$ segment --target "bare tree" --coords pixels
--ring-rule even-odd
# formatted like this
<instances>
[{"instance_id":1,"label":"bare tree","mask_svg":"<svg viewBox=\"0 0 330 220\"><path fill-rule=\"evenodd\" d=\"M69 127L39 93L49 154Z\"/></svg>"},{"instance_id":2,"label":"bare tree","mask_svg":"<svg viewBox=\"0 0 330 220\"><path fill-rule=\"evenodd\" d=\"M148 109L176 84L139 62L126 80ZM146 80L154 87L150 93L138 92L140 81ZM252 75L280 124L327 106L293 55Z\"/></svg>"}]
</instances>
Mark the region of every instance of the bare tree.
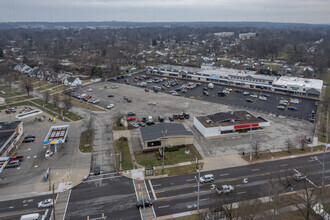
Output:
<instances>
[{"instance_id":1,"label":"bare tree","mask_svg":"<svg viewBox=\"0 0 330 220\"><path fill-rule=\"evenodd\" d=\"M43 94L44 99L47 104L48 102L49 101L50 101L51 96L49 91L47 89Z\"/></svg>"},{"instance_id":2,"label":"bare tree","mask_svg":"<svg viewBox=\"0 0 330 220\"><path fill-rule=\"evenodd\" d=\"M260 141L256 140L258 141L255 141L254 146L255 157L258 158L259 156L260 145Z\"/></svg>"},{"instance_id":3,"label":"bare tree","mask_svg":"<svg viewBox=\"0 0 330 220\"><path fill-rule=\"evenodd\" d=\"M64 106L67 111L71 108L72 108L73 105L71 100L70 97L68 97L68 96L64 98L63 103Z\"/></svg>"},{"instance_id":4,"label":"bare tree","mask_svg":"<svg viewBox=\"0 0 330 220\"><path fill-rule=\"evenodd\" d=\"M60 100L58 96L56 95L54 95L52 101L54 106L57 107L59 103Z\"/></svg>"},{"instance_id":5,"label":"bare tree","mask_svg":"<svg viewBox=\"0 0 330 220\"><path fill-rule=\"evenodd\" d=\"M33 90L33 86L32 81L30 77L26 76L27 77L23 77L23 87L26 91L28 96L29 94L30 96L30 92Z\"/></svg>"}]
</instances>

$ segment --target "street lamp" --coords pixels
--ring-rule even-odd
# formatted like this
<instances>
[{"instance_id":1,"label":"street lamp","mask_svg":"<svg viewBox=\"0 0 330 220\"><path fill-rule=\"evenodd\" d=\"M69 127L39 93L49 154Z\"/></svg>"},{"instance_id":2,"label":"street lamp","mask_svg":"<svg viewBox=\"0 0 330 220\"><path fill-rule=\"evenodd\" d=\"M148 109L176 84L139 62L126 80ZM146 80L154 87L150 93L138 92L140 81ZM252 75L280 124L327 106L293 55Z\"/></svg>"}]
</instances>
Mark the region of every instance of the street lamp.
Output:
<instances>
[{"instance_id":1,"label":"street lamp","mask_svg":"<svg viewBox=\"0 0 330 220\"><path fill-rule=\"evenodd\" d=\"M319 162L322 166L323 167L322 178L322 196L323 194L325 181L324 183L325 172L325 168L324 157L324 151L323 153L323 162L320 161L317 156L311 157L311 159L312 159Z\"/></svg>"},{"instance_id":2,"label":"street lamp","mask_svg":"<svg viewBox=\"0 0 330 220\"><path fill-rule=\"evenodd\" d=\"M162 174L164 174L164 158L165 150L164 152L165 148L165 144L161 144L163 145L162 156ZM163 135L163 138L166 142L166 136L168 132L167 131L166 129L165 131L161 131Z\"/></svg>"},{"instance_id":3,"label":"street lamp","mask_svg":"<svg viewBox=\"0 0 330 220\"><path fill-rule=\"evenodd\" d=\"M252 118L250 114L248 114L244 117L246 117L246 120L250 121L249 125L250 129L250 136L249 140L250 150L250 162L252 162Z\"/></svg>"}]
</instances>

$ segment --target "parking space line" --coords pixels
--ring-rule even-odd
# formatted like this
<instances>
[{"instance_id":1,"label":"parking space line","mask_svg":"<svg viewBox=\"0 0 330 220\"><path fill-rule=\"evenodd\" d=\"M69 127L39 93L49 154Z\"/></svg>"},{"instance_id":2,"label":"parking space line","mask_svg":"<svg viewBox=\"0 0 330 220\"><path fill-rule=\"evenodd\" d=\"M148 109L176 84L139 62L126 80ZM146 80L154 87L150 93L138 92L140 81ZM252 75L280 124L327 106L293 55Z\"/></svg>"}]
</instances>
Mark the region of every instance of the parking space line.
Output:
<instances>
[{"instance_id":1,"label":"parking space line","mask_svg":"<svg viewBox=\"0 0 330 220\"><path fill-rule=\"evenodd\" d=\"M247 191L242 191L240 192L235 193L238 194L236 195L247 193Z\"/></svg>"},{"instance_id":2,"label":"parking space line","mask_svg":"<svg viewBox=\"0 0 330 220\"><path fill-rule=\"evenodd\" d=\"M200 199L200 201L205 201L211 199L209 198L203 198L205 199Z\"/></svg>"},{"instance_id":3,"label":"parking space line","mask_svg":"<svg viewBox=\"0 0 330 220\"><path fill-rule=\"evenodd\" d=\"M230 174L228 173L224 173L226 174L222 174L219 176L226 176Z\"/></svg>"},{"instance_id":4,"label":"parking space line","mask_svg":"<svg viewBox=\"0 0 330 220\"><path fill-rule=\"evenodd\" d=\"M253 169L251 170L252 172L255 171L259 171L260 169L258 167L257 169Z\"/></svg>"},{"instance_id":5,"label":"parking space line","mask_svg":"<svg viewBox=\"0 0 330 220\"><path fill-rule=\"evenodd\" d=\"M280 167L288 166L288 164L283 164L279 166L282 166Z\"/></svg>"},{"instance_id":6,"label":"parking space line","mask_svg":"<svg viewBox=\"0 0 330 220\"><path fill-rule=\"evenodd\" d=\"M164 208L166 208L170 206L171 205L163 205L165 206L160 206L158 207L159 209Z\"/></svg>"}]
</instances>

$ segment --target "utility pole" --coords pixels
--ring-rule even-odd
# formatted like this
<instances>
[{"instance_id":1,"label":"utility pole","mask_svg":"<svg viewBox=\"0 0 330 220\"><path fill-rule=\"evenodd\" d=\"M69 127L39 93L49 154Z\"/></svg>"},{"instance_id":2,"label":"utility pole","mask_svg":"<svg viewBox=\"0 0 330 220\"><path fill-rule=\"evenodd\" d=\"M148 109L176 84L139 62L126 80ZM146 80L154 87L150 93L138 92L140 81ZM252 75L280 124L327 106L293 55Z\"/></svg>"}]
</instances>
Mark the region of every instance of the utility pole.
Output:
<instances>
[{"instance_id":1,"label":"utility pole","mask_svg":"<svg viewBox=\"0 0 330 220\"><path fill-rule=\"evenodd\" d=\"M198 185L198 189L197 200L197 209L198 215L200 214L200 210L199 206L200 202L200 166L198 163L198 180L196 176L195 177L196 180Z\"/></svg>"},{"instance_id":2,"label":"utility pole","mask_svg":"<svg viewBox=\"0 0 330 220\"><path fill-rule=\"evenodd\" d=\"M55 185L54 182L52 186L53 196L53 220L56 220L55 215L55 196L54 189Z\"/></svg>"},{"instance_id":3,"label":"utility pole","mask_svg":"<svg viewBox=\"0 0 330 220\"><path fill-rule=\"evenodd\" d=\"M121 152L120 152L116 154L114 153L113 155L112 152L110 156L112 157L113 156L118 156L119 154L120 158L120 170L122 170L122 159Z\"/></svg>"},{"instance_id":4,"label":"utility pole","mask_svg":"<svg viewBox=\"0 0 330 220\"><path fill-rule=\"evenodd\" d=\"M252 116L249 114L247 114L246 117L246 119L250 121L249 128L250 126L250 135L249 139L250 151L250 164L252 161Z\"/></svg>"},{"instance_id":5,"label":"utility pole","mask_svg":"<svg viewBox=\"0 0 330 220\"><path fill-rule=\"evenodd\" d=\"M161 131L163 134L163 138L165 142L163 145L162 156L162 174L164 174L164 158L166 141L167 130L163 131Z\"/></svg>"}]
</instances>

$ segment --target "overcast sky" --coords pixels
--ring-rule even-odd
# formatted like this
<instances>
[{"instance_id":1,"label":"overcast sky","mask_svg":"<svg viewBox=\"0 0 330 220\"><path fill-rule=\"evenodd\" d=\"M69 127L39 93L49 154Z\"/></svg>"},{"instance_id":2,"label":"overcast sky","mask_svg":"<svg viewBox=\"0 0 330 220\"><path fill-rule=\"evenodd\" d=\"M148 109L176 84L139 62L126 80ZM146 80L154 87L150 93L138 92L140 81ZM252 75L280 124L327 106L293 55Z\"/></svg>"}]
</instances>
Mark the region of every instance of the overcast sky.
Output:
<instances>
[{"instance_id":1,"label":"overcast sky","mask_svg":"<svg viewBox=\"0 0 330 220\"><path fill-rule=\"evenodd\" d=\"M280 22L315 23L330 24L330 0L0 0L0 22L39 21L54 22L77 21L131 21L154 22L169 21L167 22L184 21L257 21Z\"/></svg>"}]
</instances>

